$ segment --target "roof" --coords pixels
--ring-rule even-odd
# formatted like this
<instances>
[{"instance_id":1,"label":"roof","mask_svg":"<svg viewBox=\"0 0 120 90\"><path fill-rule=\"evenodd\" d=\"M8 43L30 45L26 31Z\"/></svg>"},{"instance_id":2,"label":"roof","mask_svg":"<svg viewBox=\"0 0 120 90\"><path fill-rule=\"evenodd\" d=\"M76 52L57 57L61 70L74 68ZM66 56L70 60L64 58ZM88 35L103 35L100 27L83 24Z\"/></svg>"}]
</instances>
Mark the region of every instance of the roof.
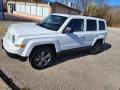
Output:
<instances>
[{"instance_id":1,"label":"roof","mask_svg":"<svg viewBox=\"0 0 120 90\"><path fill-rule=\"evenodd\" d=\"M70 17L72 15L66 14L65 14L53 13L52 15L64 16L65 17Z\"/></svg>"},{"instance_id":2,"label":"roof","mask_svg":"<svg viewBox=\"0 0 120 90\"><path fill-rule=\"evenodd\" d=\"M74 15L64 14L54 13L51 15L55 15L67 17L74 17L75 18L80 17L78 18L82 17L80 18L90 19L94 19L97 20L95 19L103 20L105 20L100 18L87 16L78 15Z\"/></svg>"}]
</instances>

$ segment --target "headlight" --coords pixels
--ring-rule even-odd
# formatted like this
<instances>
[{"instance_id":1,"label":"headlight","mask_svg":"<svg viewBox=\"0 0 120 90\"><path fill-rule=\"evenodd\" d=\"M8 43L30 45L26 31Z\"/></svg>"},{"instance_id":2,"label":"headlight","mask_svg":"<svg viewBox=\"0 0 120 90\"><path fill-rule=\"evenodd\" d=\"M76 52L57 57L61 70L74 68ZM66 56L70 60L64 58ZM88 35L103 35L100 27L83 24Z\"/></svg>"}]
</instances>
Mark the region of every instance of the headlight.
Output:
<instances>
[{"instance_id":1,"label":"headlight","mask_svg":"<svg viewBox=\"0 0 120 90\"><path fill-rule=\"evenodd\" d=\"M15 36L13 34L12 39L12 43L15 43Z\"/></svg>"}]
</instances>

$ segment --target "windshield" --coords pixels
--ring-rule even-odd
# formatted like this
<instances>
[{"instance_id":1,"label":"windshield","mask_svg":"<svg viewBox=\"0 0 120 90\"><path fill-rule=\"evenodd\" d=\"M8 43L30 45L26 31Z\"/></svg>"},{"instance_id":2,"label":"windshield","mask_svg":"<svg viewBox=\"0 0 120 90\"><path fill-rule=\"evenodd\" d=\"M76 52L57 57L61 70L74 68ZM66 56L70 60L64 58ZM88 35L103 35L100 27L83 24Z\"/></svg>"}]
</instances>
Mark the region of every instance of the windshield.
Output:
<instances>
[{"instance_id":1,"label":"windshield","mask_svg":"<svg viewBox=\"0 0 120 90\"><path fill-rule=\"evenodd\" d=\"M49 29L56 31L58 31L59 27L60 28L67 18L68 17L59 16L55 15L51 15L49 16L43 20L43 21L38 24L39 26Z\"/></svg>"}]
</instances>

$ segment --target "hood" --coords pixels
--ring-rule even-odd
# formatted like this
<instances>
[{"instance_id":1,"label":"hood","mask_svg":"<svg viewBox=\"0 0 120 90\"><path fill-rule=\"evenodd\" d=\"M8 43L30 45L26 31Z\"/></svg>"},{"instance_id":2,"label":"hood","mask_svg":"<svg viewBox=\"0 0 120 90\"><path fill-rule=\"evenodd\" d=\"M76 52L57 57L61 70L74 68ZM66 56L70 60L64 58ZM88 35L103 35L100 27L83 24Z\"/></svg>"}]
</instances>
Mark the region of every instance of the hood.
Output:
<instances>
[{"instance_id":1,"label":"hood","mask_svg":"<svg viewBox=\"0 0 120 90\"><path fill-rule=\"evenodd\" d=\"M43 28L39 26L34 23L23 23L21 24L14 24L9 27L9 30L14 33L18 36L32 36L36 35L34 36L39 35L44 35L47 34L45 35L58 33L57 31L53 31L45 28Z\"/></svg>"}]
</instances>

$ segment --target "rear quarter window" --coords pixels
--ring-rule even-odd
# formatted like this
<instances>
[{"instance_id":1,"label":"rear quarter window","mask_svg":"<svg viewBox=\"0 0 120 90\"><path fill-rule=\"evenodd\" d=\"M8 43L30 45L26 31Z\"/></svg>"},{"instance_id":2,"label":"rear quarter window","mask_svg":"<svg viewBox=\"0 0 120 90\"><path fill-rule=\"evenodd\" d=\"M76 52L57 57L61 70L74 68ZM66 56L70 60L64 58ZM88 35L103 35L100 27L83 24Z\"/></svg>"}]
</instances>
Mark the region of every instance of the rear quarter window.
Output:
<instances>
[{"instance_id":1,"label":"rear quarter window","mask_svg":"<svg viewBox=\"0 0 120 90\"><path fill-rule=\"evenodd\" d=\"M103 21L99 21L99 30L105 30L105 22Z\"/></svg>"}]
</instances>

